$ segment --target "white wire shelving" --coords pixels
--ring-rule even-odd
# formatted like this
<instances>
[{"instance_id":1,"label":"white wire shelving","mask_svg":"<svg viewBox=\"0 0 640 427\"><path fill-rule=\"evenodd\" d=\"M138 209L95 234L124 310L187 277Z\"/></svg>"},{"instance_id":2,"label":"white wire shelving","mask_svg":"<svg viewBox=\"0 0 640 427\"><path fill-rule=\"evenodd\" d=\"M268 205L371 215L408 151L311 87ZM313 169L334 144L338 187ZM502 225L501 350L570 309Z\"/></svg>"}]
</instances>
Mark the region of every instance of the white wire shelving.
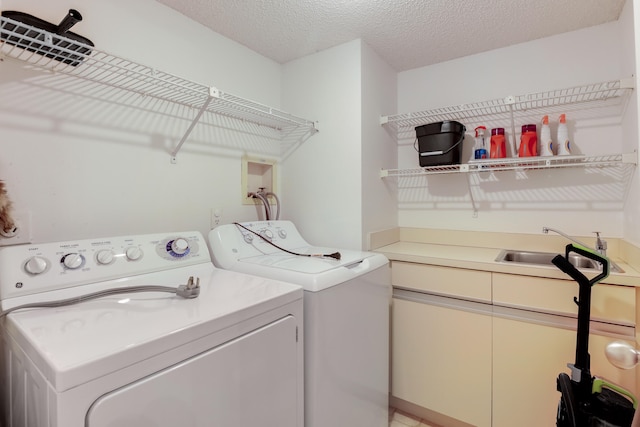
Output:
<instances>
[{"instance_id":1,"label":"white wire shelving","mask_svg":"<svg viewBox=\"0 0 640 427\"><path fill-rule=\"evenodd\" d=\"M622 117L634 88L633 79L629 78L522 95L512 96L486 101L380 117L381 125L394 130L398 139L415 138L415 127L430 123L455 120L465 124L468 130L480 125L486 125L510 129L511 142L514 147L516 132L515 123L525 120L530 123L531 118L558 113L569 113L574 120L592 119L606 117ZM622 164L637 164L637 153L598 156L561 156L532 158L496 159L452 165L445 165L411 169L383 169L380 173L380 177L408 176L498 170L515 170L576 167L601 167L618 166Z\"/></svg>"},{"instance_id":2,"label":"white wire shelving","mask_svg":"<svg viewBox=\"0 0 640 427\"><path fill-rule=\"evenodd\" d=\"M591 156L562 156L492 159L473 161L463 164L442 165L408 169L384 169L379 172L381 177L404 177L439 174L500 171L517 170L528 170L562 168L586 168L621 167L627 165L636 166L638 158L636 151L632 153Z\"/></svg>"},{"instance_id":3,"label":"white wire shelving","mask_svg":"<svg viewBox=\"0 0 640 427\"><path fill-rule=\"evenodd\" d=\"M512 96L492 100L432 109L422 111L385 116L381 117L380 121L381 125L392 127L398 131L407 130L412 130L417 126L436 122L454 120L464 123L469 129L478 124L484 124L488 120L492 122L501 122L502 127L507 127L505 121L512 121L521 116L540 116L541 114L570 113L572 118L577 120L605 116L620 116L626 107L628 99L634 88L633 79L629 78L522 95ZM516 125L510 122L511 129Z\"/></svg>"},{"instance_id":4,"label":"white wire shelving","mask_svg":"<svg viewBox=\"0 0 640 427\"><path fill-rule=\"evenodd\" d=\"M110 54L72 40L5 17L0 17L0 58L10 58L22 61L26 66L72 76L83 81L88 81L119 92L132 93L192 108L194 112L193 120L171 154L173 161L194 128L205 113L211 113L237 121L241 125L246 122L246 131L251 132L256 126L268 128L276 133L283 146L288 147L303 142L318 131L315 123L271 107L224 92L217 88L204 85L125 59Z\"/></svg>"},{"instance_id":5,"label":"white wire shelving","mask_svg":"<svg viewBox=\"0 0 640 427\"><path fill-rule=\"evenodd\" d=\"M509 135L511 150L516 146L516 123L537 123L543 115L566 113L574 120L592 120L621 121L634 88L634 79L617 80L579 86L460 105L381 117L380 124L394 132L399 144L409 145L416 138L415 127L442 121L458 121L464 124L468 131L480 126L505 128ZM427 184L423 177L446 174L465 174L469 189L468 194L475 218L480 207L496 203L496 193L484 193L481 185L488 181L500 183L502 178L492 172L515 171L520 179L536 178L544 181L546 175L520 173L532 170L550 170L566 168L581 168L590 176L598 176L597 184L614 191L626 192L638 161L638 152L601 155L580 155L474 160L467 163L403 169L381 169L380 178L396 178L411 201L415 196L417 188ZM541 202L565 200L550 188L541 192L526 186L517 191L526 191L539 197L543 194ZM511 194L507 185L506 194Z\"/></svg>"}]
</instances>

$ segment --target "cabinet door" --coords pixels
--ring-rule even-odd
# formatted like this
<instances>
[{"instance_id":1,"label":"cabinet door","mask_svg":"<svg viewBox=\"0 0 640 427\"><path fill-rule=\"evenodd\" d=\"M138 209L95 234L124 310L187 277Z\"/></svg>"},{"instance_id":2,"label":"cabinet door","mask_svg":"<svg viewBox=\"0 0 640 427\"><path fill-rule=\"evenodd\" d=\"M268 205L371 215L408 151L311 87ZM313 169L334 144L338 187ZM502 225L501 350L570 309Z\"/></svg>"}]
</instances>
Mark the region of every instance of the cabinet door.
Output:
<instances>
[{"instance_id":1,"label":"cabinet door","mask_svg":"<svg viewBox=\"0 0 640 427\"><path fill-rule=\"evenodd\" d=\"M576 334L575 330L509 319L494 317L493 322L493 427L535 427L555 425L557 405L561 395L556 390L556 379L559 373L569 371L566 365L575 361ZM591 370L593 375L603 377L633 392L635 388L635 371L626 371L615 368L606 359L604 352L605 345L617 339L591 333L589 346L591 358Z\"/></svg>"},{"instance_id":2,"label":"cabinet door","mask_svg":"<svg viewBox=\"0 0 640 427\"><path fill-rule=\"evenodd\" d=\"M491 316L424 303L394 298L392 320L392 395L398 398L479 427L491 427Z\"/></svg>"}]
</instances>

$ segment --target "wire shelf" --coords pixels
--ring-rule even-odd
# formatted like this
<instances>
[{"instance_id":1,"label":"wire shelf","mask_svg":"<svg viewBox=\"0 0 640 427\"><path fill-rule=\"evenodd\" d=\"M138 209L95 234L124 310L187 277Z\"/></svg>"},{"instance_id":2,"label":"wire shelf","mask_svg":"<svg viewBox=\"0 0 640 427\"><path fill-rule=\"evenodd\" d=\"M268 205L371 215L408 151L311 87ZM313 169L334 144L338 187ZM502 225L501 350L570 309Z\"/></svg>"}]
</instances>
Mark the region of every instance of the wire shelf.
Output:
<instances>
[{"instance_id":1,"label":"wire shelf","mask_svg":"<svg viewBox=\"0 0 640 427\"><path fill-rule=\"evenodd\" d=\"M270 128L278 132L285 147L299 143L317 132L315 123L274 108L227 93L215 88L196 83L165 72L112 55L76 41L68 39L5 17L0 17L0 57L12 58L22 61L29 67L65 74L121 92L133 93L193 108L197 113L194 121L175 151L174 156L204 112L216 114L249 124L249 131L256 125ZM293 137L295 141L287 141Z\"/></svg>"},{"instance_id":2,"label":"wire shelf","mask_svg":"<svg viewBox=\"0 0 640 427\"><path fill-rule=\"evenodd\" d=\"M403 177L452 173L485 172L515 170L525 170L578 167L584 168L621 166L628 165L637 165L637 152L632 153L591 156L561 156L495 159L472 161L465 164L443 165L409 169L382 169L380 173L381 178L392 177Z\"/></svg>"},{"instance_id":3,"label":"wire shelf","mask_svg":"<svg viewBox=\"0 0 640 427\"><path fill-rule=\"evenodd\" d=\"M423 111L385 116L381 117L380 124L391 126L398 131L407 130L425 124L443 121L460 121L470 128L488 118L497 121L513 121L513 117L547 114L558 112L572 113L572 118L579 119L606 116L622 116L634 87L633 79L624 79L553 90L508 97L486 101L432 109Z\"/></svg>"}]
</instances>

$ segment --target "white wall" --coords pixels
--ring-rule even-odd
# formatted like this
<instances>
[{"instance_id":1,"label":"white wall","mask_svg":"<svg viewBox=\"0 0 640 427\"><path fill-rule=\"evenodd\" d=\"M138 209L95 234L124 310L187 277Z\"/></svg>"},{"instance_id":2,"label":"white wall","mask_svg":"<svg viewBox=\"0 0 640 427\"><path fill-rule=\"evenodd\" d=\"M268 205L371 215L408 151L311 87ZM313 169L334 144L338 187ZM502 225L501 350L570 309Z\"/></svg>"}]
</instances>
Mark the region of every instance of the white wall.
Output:
<instances>
[{"instance_id":1,"label":"white wall","mask_svg":"<svg viewBox=\"0 0 640 427\"><path fill-rule=\"evenodd\" d=\"M362 202L363 239L367 237L369 232L390 228L397 226L397 188L393 180L384 180L380 178L380 170L386 168L395 168L397 164L397 145L393 135L380 125L380 116L385 115L390 111L397 111L397 73L387 64L367 45L363 43L362 58ZM367 248L367 242L363 240L363 248Z\"/></svg>"},{"instance_id":2,"label":"white wall","mask_svg":"<svg viewBox=\"0 0 640 427\"><path fill-rule=\"evenodd\" d=\"M378 179L379 168L414 167L417 157L405 140L397 151L388 131L377 124L380 115L497 98L510 95L626 77L635 64L624 63L630 43L619 43L634 36L630 5L617 22L397 74L359 39L281 66L151 0L73 1L3 0L2 7L26 12L57 23L71 6L80 10L85 19L72 30L93 40L99 49L317 121L321 131L299 147L278 167L284 218L292 219L313 244L351 248L363 247L368 231L396 225L395 181ZM6 182L17 211L32 212L34 241L43 241L181 229L196 229L206 233L211 225L211 209L222 209L222 222L256 219L259 209L241 205L240 160L243 151L270 156L269 141L256 141L206 125L198 126L179 154L176 166L169 163L169 154L196 113L188 109L172 110L172 121L162 114L147 114L145 100L107 100L94 87L73 86L62 76L26 70L9 58L0 64L0 178ZM593 177L572 170L527 177L515 175L468 183L465 176L431 177L423 182L405 182L399 193L398 225L404 226L537 232L544 223L575 234L589 233L596 223L607 236L620 236L624 233L638 241L638 175L625 208L616 195L602 204L588 197L595 182L579 183ZM637 146L637 134L622 138L637 130L635 96L624 124L599 122L574 127L576 145L583 150L618 152ZM484 197L477 218L473 218L469 197L470 186ZM603 147L600 141L604 136L610 146Z\"/></svg>"},{"instance_id":3,"label":"white wall","mask_svg":"<svg viewBox=\"0 0 640 427\"><path fill-rule=\"evenodd\" d=\"M164 104L129 94L123 99L94 85L77 85L65 76L25 70L21 62L8 60L0 65L0 136L4 144L0 158L0 178L6 182L18 213L31 212L35 242L194 228L206 234L210 227L212 210L222 210L221 223L257 219L262 209L241 205L240 160L244 152L271 159L278 154L268 143L210 125L214 120L205 116L178 154L178 164L170 164L170 153L184 133L197 111ZM278 165L278 191L282 206L282 218L293 220L308 240L318 245L359 249L365 245L367 231L396 226L395 191L378 178L378 170L396 158L395 144L378 123L379 115L396 107L396 73L359 39L281 66L151 0L77 1L73 5L56 0L50 2L5 0L2 8L23 11L57 24L70 7L77 8L85 18L72 30L92 40L99 50L275 107L318 122L320 132L303 143ZM151 105L161 113L149 113Z\"/></svg>"},{"instance_id":4,"label":"white wall","mask_svg":"<svg viewBox=\"0 0 640 427\"><path fill-rule=\"evenodd\" d=\"M205 233L210 229L211 208L223 208L222 222L256 219L255 207L241 205L240 176L242 151L228 148L244 142L251 149L262 149L255 141L233 141L238 137L209 126L199 126L178 155L178 165L170 164L170 152L186 129L196 111L161 105L159 109L171 109L173 118L148 112L142 96L125 100L109 99L113 93L98 92L95 87L70 83L64 76L25 70L19 62L7 59L0 64L0 178L6 182L17 212L28 211L32 213L34 242L114 235L192 229ZM282 90L280 65L187 19L152 0L81 0L71 1L3 0L2 9L23 11L58 24L70 7L78 9L85 19L71 30L91 39L99 49L207 85L275 107L280 107Z\"/></svg>"},{"instance_id":5,"label":"white wall","mask_svg":"<svg viewBox=\"0 0 640 427\"><path fill-rule=\"evenodd\" d=\"M297 225L311 244L331 247L360 249L362 240L362 219L361 192L362 182L361 143L362 139L361 122L361 60L362 44L360 40L356 40L288 63L283 66L283 108L318 121L320 132L302 145L283 162L282 173L283 214Z\"/></svg>"},{"instance_id":6,"label":"white wall","mask_svg":"<svg viewBox=\"0 0 640 427\"><path fill-rule=\"evenodd\" d=\"M367 235L371 231L394 227L397 223L396 188L379 178L379 170L397 162L397 150L395 140L379 124L380 115L396 107L396 72L362 41L357 40L284 64L284 108L318 119L320 132L293 153L283 164L283 194L287 202L282 212L304 230L305 237L313 244L339 248L362 249L367 247Z\"/></svg>"},{"instance_id":7,"label":"white wall","mask_svg":"<svg viewBox=\"0 0 640 427\"><path fill-rule=\"evenodd\" d=\"M447 175L424 178L399 179L399 226L538 233L543 225L554 226L576 235L587 235L597 228L607 236L621 237L623 233L624 189L615 183L616 176L596 175L580 168L551 171L501 172L488 175ZM626 33L617 22L576 31L404 72L398 74L398 112L402 113L502 98L509 95L518 95L630 77L622 72L623 47L620 40ZM569 123L575 151L590 155L618 153L623 151L623 130L619 120L596 120ZM417 168L418 157L412 146L415 135L399 142L399 168ZM471 154L472 138L466 138L463 162ZM474 194L478 215L474 217L470 194ZM531 117L532 123L540 123L542 117ZM506 120L501 125L508 128L510 123ZM637 148L637 136L633 144Z\"/></svg>"}]
</instances>

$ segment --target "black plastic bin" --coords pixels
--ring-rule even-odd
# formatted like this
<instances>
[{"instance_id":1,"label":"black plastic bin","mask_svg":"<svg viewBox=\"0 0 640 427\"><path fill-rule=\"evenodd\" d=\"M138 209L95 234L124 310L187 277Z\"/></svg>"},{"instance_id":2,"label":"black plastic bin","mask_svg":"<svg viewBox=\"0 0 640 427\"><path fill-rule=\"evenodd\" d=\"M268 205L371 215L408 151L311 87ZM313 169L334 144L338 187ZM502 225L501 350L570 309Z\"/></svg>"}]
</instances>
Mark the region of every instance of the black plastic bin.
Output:
<instances>
[{"instance_id":1,"label":"black plastic bin","mask_svg":"<svg viewBox=\"0 0 640 427\"><path fill-rule=\"evenodd\" d=\"M421 167L456 164L461 164L462 145L465 135L466 127L462 124L456 121L443 121L415 127L417 142L417 150L419 154L419 163Z\"/></svg>"}]
</instances>

